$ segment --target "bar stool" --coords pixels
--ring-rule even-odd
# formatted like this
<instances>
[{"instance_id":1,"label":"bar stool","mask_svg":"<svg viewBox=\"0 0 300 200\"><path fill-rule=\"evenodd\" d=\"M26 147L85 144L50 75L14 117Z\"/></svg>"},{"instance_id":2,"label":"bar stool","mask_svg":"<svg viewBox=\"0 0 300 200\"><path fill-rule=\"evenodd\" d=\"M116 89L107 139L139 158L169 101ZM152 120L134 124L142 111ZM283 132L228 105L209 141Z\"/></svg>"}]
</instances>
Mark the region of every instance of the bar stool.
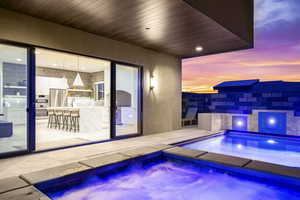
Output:
<instances>
[{"instance_id":1,"label":"bar stool","mask_svg":"<svg viewBox=\"0 0 300 200\"><path fill-rule=\"evenodd\" d=\"M62 129L65 130L69 131L71 128L71 111L69 110L64 110L63 113L62 125Z\"/></svg>"},{"instance_id":2,"label":"bar stool","mask_svg":"<svg viewBox=\"0 0 300 200\"><path fill-rule=\"evenodd\" d=\"M79 133L80 127L79 122L80 112L79 114L79 109L75 109L71 111L71 130L75 130L73 131L76 132L78 131Z\"/></svg>"},{"instance_id":3,"label":"bar stool","mask_svg":"<svg viewBox=\"0 0 300 200\"><path fill-rule=\"evenodd\" d=\"M56 128L61 129L62 124L63 120L63 110L61 109L55 109L56 123L55 129Z\"/></svg>"},{"instance_id":4,"label":"bar stool","mask_svg":"<svg viewBox=\"0 0 300 200\"><path fill-rule=\"evenodd\" d=\"M54 109L48 109L48 126L46 127L51 128L54 126L56 126L56 118L55 114Z\"/></svg>"}]
</instances>

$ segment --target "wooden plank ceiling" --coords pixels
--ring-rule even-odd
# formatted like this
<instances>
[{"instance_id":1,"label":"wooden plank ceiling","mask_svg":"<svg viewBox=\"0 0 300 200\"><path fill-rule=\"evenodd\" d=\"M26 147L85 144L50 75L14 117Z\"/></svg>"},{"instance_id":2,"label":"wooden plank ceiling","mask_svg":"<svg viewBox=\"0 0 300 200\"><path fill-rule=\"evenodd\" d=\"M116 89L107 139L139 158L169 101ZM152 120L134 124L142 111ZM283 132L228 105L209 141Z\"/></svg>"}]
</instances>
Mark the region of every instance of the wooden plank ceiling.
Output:
<instances>
[{"instance_id":1,"label":"wooden plank ceiling","mask_svg":"<svg viewBox=\"0 0 300 200\"><path fill-rule=\"evenodd\" d=\"M242 30L243 35L240 32L225 28L224 24L220 25L220 19L223 17L227 19L232 13L225 12L227 7L233 7L238 2L230 0L226 0L227 3L222 5L224 12L218 12L217 19L212 4L200 6L193 2L178 0L0 0L0 7L15 11L60 24L117 40L135 44L146 48L171 54L184 58L248 48L252 47L253 41L252 37L248 38L242 37L247 31L250 36L253 32L251 13L253 16L253 9L251 5L252 0L238 0L242 6L238 12L247 14L248 19L235 20L234 23L247 24L248 29ZM195 52L195 46L201 46L205 49L201 52ZM215 1L216 5L218 0L202 0L197 2ZM208 17L212 12L214 19Z\"/></svg>"}]
</instances>

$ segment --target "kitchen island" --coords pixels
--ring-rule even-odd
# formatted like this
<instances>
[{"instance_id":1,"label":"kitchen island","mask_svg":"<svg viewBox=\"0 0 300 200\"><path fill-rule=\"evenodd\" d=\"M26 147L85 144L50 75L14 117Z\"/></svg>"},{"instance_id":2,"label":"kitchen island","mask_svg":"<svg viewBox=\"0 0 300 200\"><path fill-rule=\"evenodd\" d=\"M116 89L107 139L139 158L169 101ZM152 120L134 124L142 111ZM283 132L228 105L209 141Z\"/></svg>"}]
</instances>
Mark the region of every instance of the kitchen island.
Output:
<instances>
[{"instance_id":1,"label":"kitchen island","mask_svg":"<svg viewBox=\"0 0 300 200\"><path fill-rule=\"evenodd\" d=\"M79 132L82 133L100 134L109 131L110 124L109 121L109 108L102 106L90 106L88 107L51 107L47 108L48 111L52 110L55 113L79 112Z\"/></svg>"}]
</instances>

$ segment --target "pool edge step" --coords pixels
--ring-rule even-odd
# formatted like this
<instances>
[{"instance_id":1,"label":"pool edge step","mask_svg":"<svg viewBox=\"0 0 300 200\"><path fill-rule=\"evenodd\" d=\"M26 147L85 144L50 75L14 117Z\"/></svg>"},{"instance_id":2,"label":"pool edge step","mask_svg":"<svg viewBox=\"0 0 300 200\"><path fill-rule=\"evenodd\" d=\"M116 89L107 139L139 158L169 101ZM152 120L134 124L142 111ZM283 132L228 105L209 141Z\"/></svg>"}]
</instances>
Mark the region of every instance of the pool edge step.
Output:
<instances>
[{"instance_id":1,"label":"pool edge step","mask_svg":"<svg viewBox=\"0 0 300 200\"><path fill-rule=\"evenodd\" d=\"M221 154L214 153L208 152L208 153L198 156L197 159L209 161L218 163L226 165L228 165L236 167L242 167L244 166L252 160L244 158L233 156L232 156Z\"/></svg>"},{"instance_id":2,"label":"pool edge step","mask_svg":"<svg viewBox=\"0 0 300 200\"><path fill-rule=\"evenodd\" d=\"M280 175L295 178L300 180L300 168L292 167L281 165L265 162L255 160L251 160L248 164L243 167L246 169L247 169L265 172L277 175Z\"/></svg>"}]
</instances>

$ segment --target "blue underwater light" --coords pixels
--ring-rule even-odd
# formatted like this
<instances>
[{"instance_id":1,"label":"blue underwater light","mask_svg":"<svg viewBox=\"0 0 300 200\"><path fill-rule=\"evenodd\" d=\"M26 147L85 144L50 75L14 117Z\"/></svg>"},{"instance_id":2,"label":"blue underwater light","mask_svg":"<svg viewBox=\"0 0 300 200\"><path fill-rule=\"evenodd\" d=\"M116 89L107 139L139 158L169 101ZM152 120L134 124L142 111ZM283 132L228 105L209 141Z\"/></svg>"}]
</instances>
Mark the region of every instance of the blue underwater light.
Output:
<instances>
[{"instance_id":1,"label":"blue underwater light","mask_svg":"<svg viewBox=\"0 0 300 200\"><path fill-rule=\"evenodd\" d=\"M271 125L275 125L276 123L276 119L272 117L271 116L268 120L268 124Z\"/></svg>"},{"instance_id":2,"label":"blue underwater light","mask_svg":"<svg viewBox=\"0 0 300 200\"><path fill-rule=\"evenodd\" d=\"M287 124L286 125L287 118L286 113L280 112L259 112L258 119L259 132L263 133L282 134L286 134Z\"/></svg>"},{"instance_id":3,"label":"blue underwater light","mask_svg":"<svg viewBox=\"0 0 300 200\"><path fill-rule=\"evenodd\" d=\"M276 141L272 139L268 139L267 142L267 143L272 144L276 144Z\"/></svg>"},{"instance_id":4,"label":"blue underwater light","mask_svg":"<svg viewBox=\"0 0 300 200\"><path fill-rule=\"evenodd\" d=\"M242 127L244 125L243 121L239 120L237 120L236 123L237 126Z\"/></svg>"},{"instance_id":5,"label":"blue underwater light","mask_svg":"<svg viewBox=\"0 0 300 200\"><path fill-rule=\"evenodd\" d=\"M243 131L241 130L246 131L247 129L247 116L232 116L232 129L235 130L239 130Z\"/></svg>"}]
</instances>

